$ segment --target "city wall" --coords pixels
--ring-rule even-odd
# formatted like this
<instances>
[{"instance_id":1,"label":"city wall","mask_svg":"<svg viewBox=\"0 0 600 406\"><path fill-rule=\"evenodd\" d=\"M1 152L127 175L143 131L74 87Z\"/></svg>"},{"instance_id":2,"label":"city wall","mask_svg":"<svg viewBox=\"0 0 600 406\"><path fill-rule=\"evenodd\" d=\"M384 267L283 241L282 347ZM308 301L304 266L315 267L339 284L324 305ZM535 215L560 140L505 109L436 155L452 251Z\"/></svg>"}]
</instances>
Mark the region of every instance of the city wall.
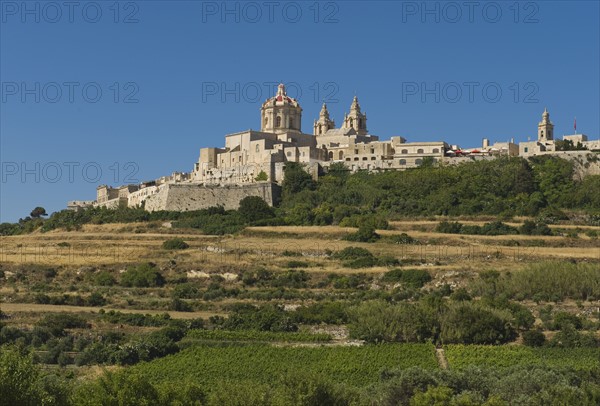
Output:
<instances>
[{"instance_id":1,"label":"city wall","mask_svg":"<svg viewBox=\"0 0 600 406\"><path fill-rule=\"evenodd\" d=\"M214 206L224 206L225 210L238 209L240 200L249 196L257 196L262 198L271 206L279 200L281 192L280 186L269 182L264 182L247 185L227 185L223 186L198 184L187 184L177 183L161 185L160 190L155 194L148 197L145 201L145 209L149 211L167 210L170 211L187 211L203 209Z\"/></svg>"}]
</instances>

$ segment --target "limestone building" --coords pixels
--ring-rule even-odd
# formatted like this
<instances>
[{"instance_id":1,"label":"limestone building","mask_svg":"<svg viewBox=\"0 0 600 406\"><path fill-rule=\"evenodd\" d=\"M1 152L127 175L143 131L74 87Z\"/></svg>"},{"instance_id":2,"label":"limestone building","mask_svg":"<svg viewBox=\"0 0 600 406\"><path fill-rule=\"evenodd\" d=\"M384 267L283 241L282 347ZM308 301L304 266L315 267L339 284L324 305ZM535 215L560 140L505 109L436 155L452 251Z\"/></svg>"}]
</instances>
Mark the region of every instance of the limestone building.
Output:
<instances>
[{"instance_id":1,"label":"limestone building","mask_svg":"<svg viewBox=\"0 0 600 406\"><path fill-rule=\"evenodd\" d=\"M457 145L450 145L443 141L411 142L400 136L393 136L388 140L382 141L368 130L367 115L360 106L358 98L354 97L338 128L324 103L318 117L313 122L311 134L302 131L302 108L296 99L288 96L284 85L280 84L275 95L264 102L260 109L260 131L247 130L226 135L223 146L202 148L191 173L177 173L137 185L127 185L116 188L105 185L98 186L96 201L73 201L68 203L68 208L76 210L92 206L114 208L124 205L131 207L142 206L149 210L195 210L222 204L226 209L237 208L240 199L246 196L259 196L270 204L276 202L286 163L295 162L303 164L306 170L316 178L333 163L342 163L351 171L365 170L373 172L414 168L426 163L458 164L478 159L493 159L501 155L527 157L535 155L555 153L554 125L546 108L537 127L537 140L516 144L514 140L491 143L485 137L480 148L462 149ZM589 141L585 134L576 134L562 137L591 150L600 150L600 141ZM560 152L561 156L570 152Z\"/></svg>"},{"instance_id":2,"label":"limestone building","mask_svg":"<svg viewBox=\"0 0 600 406\"><path fill-rule=\"evenodd\" d=\"M350 106L349 112L345 114L340 128L336 128L335 122L330 116L327 106L323 104L318 119L314 120L312 135L302 132L302 109L297 101L287 95L284 84L279 84L276 96L266 100L261 106L261 131L249 130L231 134L225 136L225 146L221 148L202 148L191 177L193 181L214 185L254 183L267 180L280 183L283 179L283 170L286 162L296 162L305 164L308 171L316 176L320 167L327 167L333 162L344 162L350 170L355 171L360 169L371 170L402 169L419 166L425 158L430 158L434 162L442 160L449 147L444 141L433 142L407 143L403 137L394 137L387 141L379 141L378 137L369 133L367 126L367 115L362 110L356 95Z\"/></svg>"},{"instance_id":3,"label":"limestone building","mask_svg":"<svg viewBox=\"0 0 600 406\"><path fill-rule=\"evenodd\" d=\"M547 109L545 109L542 115L542 120L538 123L537 140L519 143L519 156L528 157L543 154L551 154L556 153L556 143L554 137L554 125L550 119L550 115ZM569 140L576 144L580 143L582 147L588 150L596 150L600 149L600 141L589 141L587 135L583 134L576 134L572 135L564 135L562 140Z\"/></svg>"}]
</instances>

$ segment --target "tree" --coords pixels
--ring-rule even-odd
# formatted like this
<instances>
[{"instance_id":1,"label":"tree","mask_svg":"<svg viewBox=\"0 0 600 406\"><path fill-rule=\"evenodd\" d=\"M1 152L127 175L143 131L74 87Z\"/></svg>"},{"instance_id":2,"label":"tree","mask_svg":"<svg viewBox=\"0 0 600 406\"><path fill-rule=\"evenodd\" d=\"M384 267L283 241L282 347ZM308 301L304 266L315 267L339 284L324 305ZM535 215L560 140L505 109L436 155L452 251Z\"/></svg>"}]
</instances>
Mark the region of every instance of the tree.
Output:
<instances>
[{"instance_id":1,"label":"tree","mask_svg":"<svg viewBox=\"0 0 600 406\"><path fill-rule=\"evenodd\" d=\"M53 396L45 391L42 383L39 369L33 363L32 355L22 355L16 347L3 347L0 353L0 406L18 405L31 406L43 404L51 404Z\"/></svg>"},{"instance_id":2,"label":"tree","mask_svg":"<svg viewBox=\"0 0 600 406\"><path fill-rule=\"evenodd\" d=\"M304 169L302 165L294 162L288 162L285 167L284 174L284 178L282 186L284 196L295 194L305 189L315 189L315 183L311 176Z\"/></svg>"},{"instance_id":3,"label":"tree","mask_svg":"<svg viewBox=\"0 0 600 406\"><path fill-rule=\"evenodd\" d=\"M418 166L421 168L431 168L434 166L435 162L434 158L432 157L424 157L422 160L421 164Z\"/></svg>"},{"instance_id":4,"label":"tree","mask_svg":"<svg viewBox=\"0 0 600 406\"><path fill-rule=\"evenodd\" d=\"M107 372L98 380L83 384L76 389L73 399L74 404L83 405L118 405L123 406L146 405L156 405L160 404L160 398L158 390L143 375L132 373L115 373Z\"/></svg>"},{"instance_id":5,"label":"tree","mask_svg":"<svg viewBox=\"0 0 600 406\"><path fill-rule=\"evenodd\" d=\"M526 331L522 334L524 345L531 347L539 347L543 345L546 341L545 336L542 331L537 329Z\"/></svg>"},{"instance_id":6,"label":"tree","mask_svg":"<svg viewBox=\"0 0 600 406\"><path fill-rule=\"evenodd\" d=\"M395 305L380 301L368 301L349 309L350 322L349 327L351 337L365 340L369 342L422 342L431 337L434 329L434 321L429 317L421 306L404 303Z\"/></svg>"},{"instance_id":7,"label":"tree","mask_svg":"<svg viewBox=\"0 0 600 406\"><path fill-rule=\"evenodd\" d=\"M555 142L555 147L556 151L568 151L583 150L587 150L588 148L578 141L576 145L572 140L558 140L556 141Z\"/></svg>"},{"instance_id":8,"label":"tree","mask_svg":"<svg viewBox=\"0 0 600 406\"><path fill-rule=\"evenodd\" d=\"M30 214L31 218L35 218L35 219L39 218L43 216L47 216L46 210L42 207L40 207L38 206L32 210Z\"/></svg>"},{"instance_id":9,"label":"tree","mask_svg":"<svg viewBox=\"0 0 600 406\"><path fill-rule=\"evenodd\" d=\"M500 313L491 309L480 307L469 302L460 302L450 307L447 313L443 316L442 321L441 337L443 342L448 343L477 344L499 344L511 341L516 337L516 332L505 317Z\"/></svg>"},{"instance_id":10,"label":"tree","mask_svg":"<svg viewBox=\"0 0 600 406\"><path fill-rule=\"evenodd\" d=\"M257 196L247 196L240 201L239 206L238 212L246 222L253 222L274 217L274 213L272 208L261 198Z\"/></svg>"},{"instance_id":11,"label":"tree","mask_svg":"<svg viewBox=\"0 0 600 406\"><path fill-rule=\"evenodd\" d=\"M268 181L269 178L267 174L262 170L261 170L255 179L257 182L264 181Z\"/></svg>"}]
</instances>

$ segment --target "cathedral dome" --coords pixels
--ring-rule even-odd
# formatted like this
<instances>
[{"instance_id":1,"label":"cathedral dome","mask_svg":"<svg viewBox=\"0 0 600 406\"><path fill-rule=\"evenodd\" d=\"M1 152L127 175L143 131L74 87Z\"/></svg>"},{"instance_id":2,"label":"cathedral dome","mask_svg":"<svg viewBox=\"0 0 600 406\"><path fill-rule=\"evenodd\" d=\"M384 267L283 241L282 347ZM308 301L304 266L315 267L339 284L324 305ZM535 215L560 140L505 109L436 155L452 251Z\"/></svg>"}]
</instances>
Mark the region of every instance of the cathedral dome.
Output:
<instances>
[{"instance_id":1,"label":"cathedral dome","mask_svg":"<svg viewBox=\"0 0 600 406\"><path fill-rule=\"evenodd\" d=\"M279 84L276 95L266 100L261 107L261 131L266 132L280 133L291 132L301 132L301 116L302 110L297 100L287 95L284 84Z\"/></svg>"},{"instance_id":2,"label":"cathedral dome","mask_svg":"<svg viewBox=\"0 0 600 406\"><path fill-rule=\"evenodd\" d=\"M270 106L277 106L290 105L296 107L300 107L298 101L294 98L288 96L285 87L286 86L282 83L278 85L277 94L274 96L268 99L263 103L263 107Z\"/></svg>"}]
</instances>

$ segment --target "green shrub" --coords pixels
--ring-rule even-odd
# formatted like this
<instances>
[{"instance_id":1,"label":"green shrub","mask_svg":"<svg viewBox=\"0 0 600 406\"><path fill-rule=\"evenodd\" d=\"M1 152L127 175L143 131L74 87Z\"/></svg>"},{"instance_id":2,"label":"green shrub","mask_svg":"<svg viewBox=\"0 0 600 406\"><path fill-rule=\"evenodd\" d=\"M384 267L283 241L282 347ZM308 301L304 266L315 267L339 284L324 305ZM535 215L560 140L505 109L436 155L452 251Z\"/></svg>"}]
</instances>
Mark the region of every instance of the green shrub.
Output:
<instances>
[{"instance_id":1,"label":"green shrub","mask_svg":"<svg viewBox=\"0 0 600 406\"><path fill-rule=\"evenodd\" d=\"M78 328L89 328L87 321L82 317L78 315L66 313L53 313L45 316L35 324L37 326L48 329L52 335L56 337L63 336L65 333L65 329Z\"/></svg>"},{"instance_id":2,"label":"green shrub","mask_svg":"<svg viewBox=\"0 0 600 406\"><path fill-rule=\"evenodd\" d=\"M286 267L291 268L305 268L310 266L309 262L301 261L293 260L295 261L289 261L286 263Z\"/></svg>"},{"instance_id":3,"label":"green shrub","mask_svg":"<svg viewBox=\"0 0 600 406\"><path fill-rule=\"evenodd\" d=\"M194 299L199 297L200 293L197 287L189 283L184 283L176 286L173 291L172 295L174 298L185 299Z\"/></svg>"},{"instance_id":4,"label":"green shrub","mask_svg":"<svg viewBox=\"0 0 600 406\"><path fill-rule=\"evenodd\" d=\"M116 284L116 280L114 276L108 271L101 271L95 276L94 280L97 285L104 286L112 286Z\"/></svg>"},{"instance_id":5,"label":"green shrub","mask_svg":"<svg viewBox=\"0 0 600 406\"><path fill-rule=\"evenodd\" d=\"M322 323L338 325L347 323L348 321L347 307L345 303L340 301L334 301L330 302L320 302L308 305L305 305L298 307L293 315L296 322L304 324L320 324Z\"/></svg>"},{"instance_id":6,"label":"green shrub","mask_svg":"<svg viewBox=\"0 0 600 406\"><path fill-rule=\"evenodd\" d=\"M165 280L161 273L157 269L155 264L150 263L149 263L128 267L121 277L121 285L127 287L153 287L162 286L165 284Z\"/></svg>"},{"instance_id":7,"label":"green shrub","mask_svg":"<svg viewBox=\"0 0 600 406\"><path fill-rule=\"evenodd\" d=\"M375 343L386 342L421 342L425 341L433 336L435 322L421 306L406 303L390 304L380 300L364 302L349 309L349 316L350 320L349 331L351 337Z\"/></svg>"},{"instance_id":8,"label":"green shrub","mask_svg":"<svg viewBox=\"0 0 600 406\"><path fill-rule=\"evenodd\" d=\"M410 287L417 288L421 288L427 283L431 281L432 279L428 272L424 270L416 269L408 269L403 271L400 280L401 283L405 284Z\"/></svg>"},{"instance_id":9,"label":"green shrub","mask_svg":"<svg viewBox=\"0 0 600 406\"><path fill-rule=\"evenodd\" d=\"M307 283L310 279L309 274L304 271L289 270L287 272L280 274L271 282L272 286L279 287L302 288L307 287Z\"/></svg>"},{"instance_id":10,"label":"green shrub","mask_svg":"<svg viewBox=\"0 0 600 406\"><path fill-rule=\"evenodd\" d=\"M384 274L382 278L382 281L387 282L400 282L403 274L403 270L401 269L392 269Z\"/></svg>"},{"instance_id":11,"label":"green shrub","mask_svg":"<svg viewBox=\"0 0 600 406\"><path fill-rule=\"evenodd\" d=\"M496 221L491 223L487 223L482 226L480 234L485 235L494 236L499 235L503 235L518 234L518 230L515 228L504 223L499 221Z\"/></svg>"},{"instance_id":12,"label":"green shrub","mask_svg":"<svg viewBox=\"0 0 600 406\"><path fill-rule=\"evenodd\" d=\"M548 225L542 222L534 222L527 219L523 224L523 225L519 227L519 233L523 235L552 235L552 230L548 226Z\"/></svg>"},{"instance_id":13,"label":"green shrub","mask_svg":"<svg viewBox=\"0 0 600 406\"><path fill-rule=\"evenodd\" d=\"M227 319L223 321L222 328L228 330L248 330L271 331L277 332L298 331L298 325L293 320L291 315L280 306L268 305L260 307L256 307L251 305L241 305L234 309Z\"/></svg>"},{"instance_id":14,"label":"green shrub","mask_svg":"<svg viewBox=\"0 0 600 406\"><path fill-rule=\"evenodd\" d=\"M498 294L503 293L510 297L516 297L541 301L560 301L568 298L576 300L600 300L600 274L597 269L597 264L587 263L582 262L575 264L569 262L549 261L530 265L517 272L500 276L497 272L494 279L485 279L483 273L479 274L483 279L481 284L474 285L479 294Z\"/></svg>"},{"instance_id":15,"label":"green shrub","mask_svg":"<svg viewBox=\"0 0 600 406\"><path fill-rule=\"evenodd\" d=\"M448 311L442 316L440 337L444 343L479 344L502 344L516 339L516 332L505 315L500 312L473 304L470 302L461 302L449 307Z\"/></svg>"},{"instance_id":16,"label":"green shrub","mask_svg":"<svg viewBox=\"0 0 600 406\"><path fill-rule=\"evenodd\" d=\"M162 245L163 248L169 250L181 250L189 248L189 246L183 239L179 238L172 238L174 239L165 240Z\"/></svg>"},{"instance_id":17,"label":"green shrub","mask_svg":"<svg viewBox=\"0 0 600 406\"><path fill-rule=\"evenodd\" d=\"M394 269L384 274L382 281L387 282L396 282L401 283L407 287L414 288L421 288L432 279L428 272L424 270L416 269L409 269L405 270L399 269Z\"/></svg>"},{"instance_id":18,"label":"green shrub","mask_svg":"<svg viewBox=\"0 0 600 406\"><path fill-rule=\"evenodd\" d=\"M247 196L240 201L238 211L244 221L250 223L271 218L274 217L274 212L272 208L261 198L257 196Z\"/></svg>"},{"instance_id":19,"label":"green shrub","mask_svg":"<svg viewBox=\"0 0 600 406\"><path fill-rule=\"evenodd\" d=\"M523 332L522 336L524 345L531 347L540 347L545 344L546 340L545 336L542 331L536 329L534 330L530 330Z\"/></svg>"},{"instance_id":20,"label":"green shrub","mask_svg":"<svg viewBox=\"0 0 600 406\"><path fill-rule=\"evenodd\" d=\"M340 251L333 254L332 257L336 259L345 260L350 260L362 258L373 258L373 254L365 248L358 247L354 247L350 246L352 247L347 247Z\"/></svg>"},{"instance_id":21,"label":"green shrub","mask_svg":"<svg viewBox=\"0 0 600 406\"><path fill-rule=\"evenodd\" d=\"M268 181L268 177L267 173L262 170L258 174L255 179L257 182L264 181Z\"/></svg>"},{"instance_id":22,"label":"green shrub","mask_svg":"<svg viewBox=\"0 0 600 406\"><path fill-rule=\"evenodd\" d=\"M107 302L106 300L102 294L98 292L94 292L86 299L86 304L89 306L97 307L104 306Z\"/></svg>"},{"instance_id":23,"label":"green shrub","mask_svg":"<svg viewBox=\"0 0 600 406\"><path fill-rule=\"evenodd\" d=\"M457 234L461 233L461 232L463 225L457 222L452 222L444 221L439 223L436 227L436 232L440 233L453 234Z\"/></svg>"},{"instance_id":24,"label":"green shrub","mask_svg":"<svg viewBox=\"0 0 600 406\"><path fill-rule=\"evenodd\" d=\"M344 240L356 242L374 242L380 239L380 235L376 233L374 226L370 225L361 225L356 233L345 236Z\"/></svg>"},{"instance_id":25,"label":"green shrub","mask_svg":"<svg viewBox=\"0 0 600 406\"><path fill-rule=\"evenodd\" d=\"M419 244L419 241L405 233L401 233L400 235L395 235L388 237L389 241L396 244L408 245L415 244Z\"/></svg>"},{"instance_id":26,"label":"green shrub","mask_svg":"<svg viewBox=\"0 0 600 406\"><path fill-rule=\"evenodd\" d=\"M450 296L451 300L460 302L461 301L469 301L472 299L471 296L468 291L464 288L457 288Z\"/></svg>"}]
</instances>

